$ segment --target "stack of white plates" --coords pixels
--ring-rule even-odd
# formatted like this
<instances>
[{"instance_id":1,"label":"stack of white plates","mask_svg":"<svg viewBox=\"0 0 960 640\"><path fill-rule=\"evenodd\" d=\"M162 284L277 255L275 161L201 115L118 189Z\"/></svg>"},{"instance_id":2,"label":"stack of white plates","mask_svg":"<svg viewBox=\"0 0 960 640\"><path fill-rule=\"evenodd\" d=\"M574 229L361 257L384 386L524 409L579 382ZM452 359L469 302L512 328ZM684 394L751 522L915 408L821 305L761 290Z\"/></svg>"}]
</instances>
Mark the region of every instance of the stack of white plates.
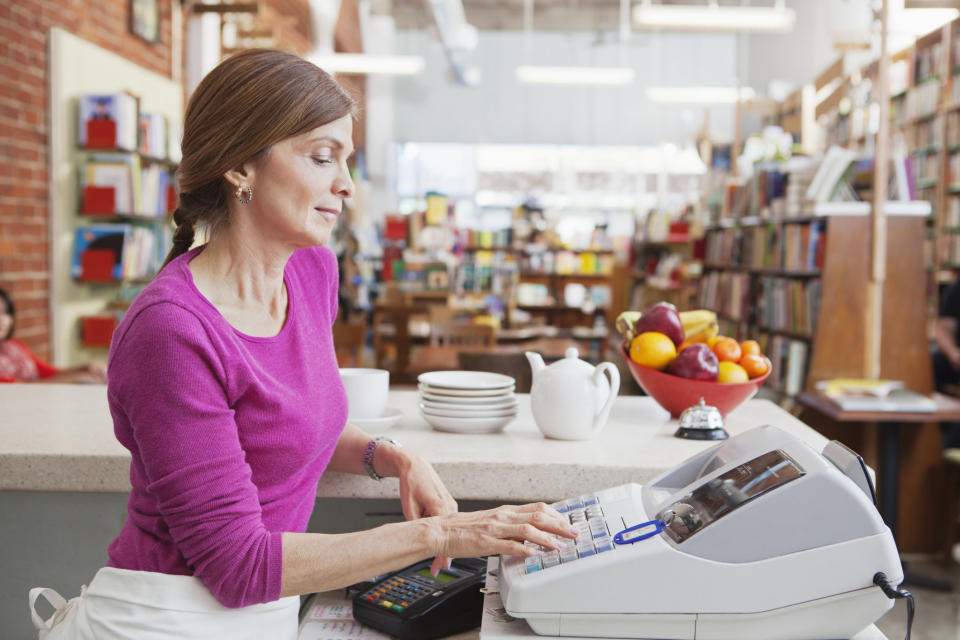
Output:
<instances>
[{"instance_id":1,"label":"stack of white plates","mask_svg":"<svg viewBox=\"0 0 960 640\"><path fill-rule=\"evenodd\" d=\"M466 371L435 371L421 374L418 378L420 394L420 410L425 420L436 430L463 433L488 433L501 430L516 417L518 401L514 394L515 379L509 376L490 372Z\"/></svg>"}]
</instances>

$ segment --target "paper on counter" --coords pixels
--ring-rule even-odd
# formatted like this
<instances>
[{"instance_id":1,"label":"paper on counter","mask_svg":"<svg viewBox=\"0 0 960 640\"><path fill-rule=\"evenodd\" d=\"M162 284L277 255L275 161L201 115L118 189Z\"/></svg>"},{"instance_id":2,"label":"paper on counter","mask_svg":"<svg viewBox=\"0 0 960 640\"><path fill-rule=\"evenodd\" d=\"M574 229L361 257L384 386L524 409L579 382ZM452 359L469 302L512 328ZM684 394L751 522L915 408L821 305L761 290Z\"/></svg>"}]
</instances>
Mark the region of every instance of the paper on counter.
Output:
<instances>
[{"instance_id":1,"label":"paper on counter","mask_svg":"<svg viewBox=\"0 0 960 640\"><path fill-rule=\"evenodd\" d=\"M388 635L363 626L355 621L352 614L352 603L343 599L341 591L315 594L311 598L299 628L298 640L391 640Z\"/></svg>"},{"instance_id":2,"label":"paper on counter","mask_svg":"<svg viewBox=\"0 0 960 640\"><path fill-rule=\"evenodd\" d=\"M298 640L390 640L390 637L384 634L362 626L353 620L329 620L321 621L309 620L301 625Z\"/></svg>"}]
</instances>

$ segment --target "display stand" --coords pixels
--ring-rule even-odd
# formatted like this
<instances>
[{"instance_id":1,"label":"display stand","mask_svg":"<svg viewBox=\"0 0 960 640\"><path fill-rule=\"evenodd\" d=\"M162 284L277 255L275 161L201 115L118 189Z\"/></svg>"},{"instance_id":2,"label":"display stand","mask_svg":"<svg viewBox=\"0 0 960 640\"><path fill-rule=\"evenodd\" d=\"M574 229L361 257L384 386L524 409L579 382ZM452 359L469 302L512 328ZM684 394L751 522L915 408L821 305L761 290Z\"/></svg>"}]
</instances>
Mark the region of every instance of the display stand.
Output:
<instances>
[{"instance_id":1,"label":"display stand","mask_svg":"<svg viewBox=\"0 0 960 640\"><path fill-rule=\"evenodd\" d=\"M116 284L103 284L75 279L71 273L76 228L89 222L89 215L119 217L108 189L78 192L77 169L88 150L78 150L77 97L83 94L129 92L139 97L142 110L165 115L170 122L183 120L183 85L164 76L148 70L112 52L105 50L61 29L53 28L48 33L49 57L49 109L50 227L50 305L52 362L62 368L93 359L102 360L105 356L101 345L91 348L86 345L84 335L90 335L96 344L102 343L102 336L85 333L82 318L99 316L109 300L116 298L118 290ZM98 122L87 128L87 148L115 151L117 131L110 124ZM92 254L86 261L92 261L90 273L103 274L106 258L101 265ZM141 156L146 163L158 161ZM118 212L131 215L136 211Z\"/></svg>"}]
</instances>

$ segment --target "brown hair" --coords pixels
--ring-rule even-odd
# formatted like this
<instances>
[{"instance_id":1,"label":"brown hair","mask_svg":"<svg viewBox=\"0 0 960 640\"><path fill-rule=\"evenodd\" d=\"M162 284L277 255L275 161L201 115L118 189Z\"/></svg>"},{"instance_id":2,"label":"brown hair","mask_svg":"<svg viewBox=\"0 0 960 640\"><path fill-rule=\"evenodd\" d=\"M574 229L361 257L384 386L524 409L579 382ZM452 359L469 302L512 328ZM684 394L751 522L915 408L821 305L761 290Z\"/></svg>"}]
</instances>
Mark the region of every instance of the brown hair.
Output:
<instances>
[{"instance_id":1,"label":"brown hair","mask_svg":"<svg viewBox=\"0 0 960 640\"><path fill-rule=\"evenodd\" d=\"M232 187L223 176L229 170L269 150L273 144L349 115L355 115L356 103L329 74L307 60L285 52L263 49L250 49L226 59L203 78L191 97L186 110L182 143L182 159L178 169L179 205L173 215L177 227L173 237L173 246L164 262L164 266L193 245L195 224L203 224L213 231L227 224L229 212L227 204Z\"/></svg>"}]
</instances>

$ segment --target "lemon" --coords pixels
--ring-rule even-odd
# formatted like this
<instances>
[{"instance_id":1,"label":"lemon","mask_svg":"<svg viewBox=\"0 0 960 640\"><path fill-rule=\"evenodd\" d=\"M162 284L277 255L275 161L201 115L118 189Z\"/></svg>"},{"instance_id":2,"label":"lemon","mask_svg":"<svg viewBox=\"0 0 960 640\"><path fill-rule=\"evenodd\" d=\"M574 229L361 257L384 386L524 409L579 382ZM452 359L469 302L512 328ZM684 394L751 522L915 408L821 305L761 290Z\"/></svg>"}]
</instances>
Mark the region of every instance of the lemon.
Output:
<instances>
[{"instance_id":1,"label":"lemon","mask_svg":"<svg viewBox=\"0 0 960 640\"><path fill-rule=\"evenodd\" d=\"M749 381L749 377L745 368L735 362L725 361L721 361L719 365L717 381L723 383L741 383Z\"/></svg>"},{"instance_id":2,"label":"lemon","mask_svg":"<svg viewBox=\"0 0 960 640\"><path fill-rule=\"evenodd\" d=\"M677 356L676 346L668 336L659 332L650 331L642 333L634 338L630 347L630 357L636 363L653 369L662 370L669 366Z\"/></svg>"}]
</instances>

